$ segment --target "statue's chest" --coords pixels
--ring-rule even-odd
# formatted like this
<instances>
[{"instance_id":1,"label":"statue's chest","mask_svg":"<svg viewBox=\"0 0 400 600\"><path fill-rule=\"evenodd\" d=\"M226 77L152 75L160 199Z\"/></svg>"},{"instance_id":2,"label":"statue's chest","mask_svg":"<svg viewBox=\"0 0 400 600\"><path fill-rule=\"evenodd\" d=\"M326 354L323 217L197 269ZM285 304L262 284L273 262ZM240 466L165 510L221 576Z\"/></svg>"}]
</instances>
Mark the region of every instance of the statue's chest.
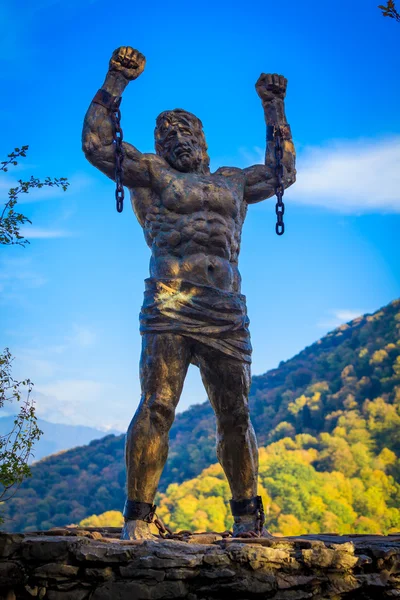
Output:
<instances>
[{"instance_id":1,"label":"statue's chest","mask_svg":"<svg viewBox=\"0 0 400 600\"><path fill-rule=\"evenodd\" d=\"M176 213L189 214L201 211L208 211L235 219L239 212L241 200L241 195L238 186L222 177L202 176L191 174L171 178L161 190L160 197L162 205L169 210Z\"/></svg>"}]
</instances>

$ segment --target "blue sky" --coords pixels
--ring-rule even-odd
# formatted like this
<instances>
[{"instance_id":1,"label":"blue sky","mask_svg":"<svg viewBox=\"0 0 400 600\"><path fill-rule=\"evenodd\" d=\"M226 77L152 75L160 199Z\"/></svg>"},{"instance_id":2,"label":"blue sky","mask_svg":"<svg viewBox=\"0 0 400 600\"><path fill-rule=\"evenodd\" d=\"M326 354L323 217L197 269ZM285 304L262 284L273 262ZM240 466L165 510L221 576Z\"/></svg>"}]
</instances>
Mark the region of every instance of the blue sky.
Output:
<instances>
[{"instance_id":1,"label":"blue sky","mask_svg":"<svg viewBox=\"0 0 400 600\"><path fill-rule=\"evenodd\" d=\"M112 51L122 44L137 47L147 58L146 72L125 91L121 109L124 138L144 152L153 151L154 118L164 109L180 107L195 113L203 122L213 170L222 165L246 166L263 160L265 133L263 111L253 86L261 72L278 72L288 77L287 112L298 154L298 182L286 192L286 233L276 237L274 199L250 207L244 227L240 265L248 305L254 351L253 374L263 373L303 349L336 326L364 312L372 312L400 295L400 266L398 244L400 225L400 92L398 73L400 24L381 16L376 0L321 2L201 2L160 2L146 3L63 0L24 1L0 6L1 121L1 161L16 146L30 144L28 157L7 174L0 174L0 189L3 199L17 178L68 176L71 185L67 192L43 189L21 199L20 208L34 222L25 232L31 246L2 248L0 257L1 347L8 346L16 357L14 374L34 380L38 414L51 421L125 430L139 400L138 364L141 344L138 318L150 253L128 201L122 214L115 211L114 184L86 161L80 145L82 122L89 103L104 79ZM197 369L191 367L178 410L206 399Z\"/></svg>"}]
</instances>

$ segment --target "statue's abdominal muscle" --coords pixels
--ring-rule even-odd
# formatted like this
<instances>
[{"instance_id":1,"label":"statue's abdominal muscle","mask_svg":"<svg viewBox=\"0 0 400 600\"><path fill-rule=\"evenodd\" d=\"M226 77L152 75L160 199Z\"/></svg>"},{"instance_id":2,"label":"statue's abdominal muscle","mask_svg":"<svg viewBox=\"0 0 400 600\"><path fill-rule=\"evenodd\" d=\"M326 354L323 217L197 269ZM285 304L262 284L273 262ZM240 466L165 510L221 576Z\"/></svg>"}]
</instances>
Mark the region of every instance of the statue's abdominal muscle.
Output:
<instances>
[{"instance_id":1,"label":"statue's abdominal muscle","mask_svg":"<svg viewBox=\"0 0 400 600\"><path fill-rule=\"evenodd\" d=\"M150 273L153 278L180 278L226 290L240 291L240 277L237 266L241 232L246 210L240 178L211 175L180 174L172 179L165 176L163 184L156 191L140 190L133 191L133 203L138 212L143 213L143 204L148 205L143 217L143 226L146 240L152 251Z\"/></svg>"}]
</instances>

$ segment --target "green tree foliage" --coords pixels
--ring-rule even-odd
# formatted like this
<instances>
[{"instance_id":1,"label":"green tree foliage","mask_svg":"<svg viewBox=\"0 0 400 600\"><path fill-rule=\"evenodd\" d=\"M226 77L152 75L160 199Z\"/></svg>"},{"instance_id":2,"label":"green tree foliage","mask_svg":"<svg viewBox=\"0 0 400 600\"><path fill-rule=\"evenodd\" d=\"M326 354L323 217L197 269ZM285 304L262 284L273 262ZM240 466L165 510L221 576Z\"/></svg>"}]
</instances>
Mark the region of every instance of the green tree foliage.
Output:
<instances>
[{"instance_id":1,"label":"green tree foliage","mask_svg":"<svg viewBox=\"0 0 400 600\"><path fill-rule=\"evenodd\" d=\"M259 488L266 508L266 524L272 533L284 535L296 535L304 533L334 532L339 533L389 533L400 529L400 485L386 472L394 459L393 453L385 454L378 468L372 457L358 467L353 468L349 477L346 461L351 457L353 465L357 463L357 445L348 444L348 453L336 460L335 469L320 471L317 467L328 444L335 447L335 441L346 441L335 435L323 434L317 438L307 435L297 435L294 440L287 437L260 450ZM232 526L232 519L229 508L230 491L220 465L214 465L201 473L198 477L178 485L171 484L164 494L158 494L159 509L158 513L170 527L180 529L195 528L199 530L223 530Z\"/></svg>"},{"instance_id":2,"label":"green tree foliage","mask_svg":"<svg viewBox=\"0 0 400 600\"><path fill-rule=\"evenodd\" d=\"M82 520L78 525L81 527L122 527L124 520L122 513L119 511L107 511L100 515L92 515Z\"/></svg>"},{"instance_id":3,"label":"green tree foliage","mask_svg":"<svg viewBox=\"0 0 400 600\"><path fill-rule=\"evenodd\" d=\"M42 433L37 426L33 400L31 396L33 383L28 379L23 381L16 381L11 374L11 369L13 358L7 347L0 356L0 408L3 408L5 403L18 403L19 411L14 421L13 429L6 435L0 437L0 501L5 502L11 498L22 481L31 474L28 464L28 460L31 455L34 442L39 438Z\"/></svg>"},{"instance_id":4,"label":"green tree foliage","mask_svg":"<svg viewBox=\"0 0 400 600\"><path fill-rule=\"evenodd\" d=\"M3 408L5 403L16 403L19 411L14 421L14 426L8 434L0 437L0 498L1 504L11 499L24 479L28 477L31 473L28 463L34 443L42 433L37 426L34 403L31 395L33 384L29 379L22 381L15 380L11 374L11 369L13 358L7 347L0 356L0 408ZM16 210L19 193L29 193L29 189L47 186L61 186L65 192L69 184L65 178L56 179L46 178L43 182L33 176L27 181L19 180L17 187L10 188L6 202L0 216L0 245L25 245L30 242L21 234L20 229L24 224L32 222L25 216ZM28 145L21 148L16 148L9 154L7 160L1 162L0 171L7 172L9 165L16 166L18 163L17 158L26 156ZM0 524L4 518L0 516Z\"/></svg>"},{"instance_id":5,"label":"green tree foliage","mask_svg":"<svg viewBox=\"0 0 400 600\"><path fill-rule=\"evenodd\" d=\"M260 488L271 531L285 534L305 532L386 532L400 530L399 516L400 452L400 301L396 300L374 314L360 317L334 330L290 360L264 375L253 377L250 398L251 417L260 444ZM125 499L124 437L109 436L90 445L44 459L32 467L33 477L24 483L7 508L15 530L39 529L79 522L92 515L121 510ZM170 435L170 453L157 500L161 517L175 529L223 530L232 525L228 504L230 493L220 467L216 465L215 438L215 421L209 403L192 407L178 415Z\"/></svg>"},{"instance_id":6,"label":"green tree foliage","mask_svg":"<svg viewBox=\"0 0 400 600\"><path fill-rule=\"evenodd\" d=\"M20 227L27 223L32 223L27 217L20 213L16 212L16 208L19 194L24 194L29 193L29 189L40 188L44 186L51 187L61 187L65 192L69 184L66 178L53 179L48 176L43 182L32 176L28 181L18 180L18 186L10 188L8 195L8 199L5 203L0 218L0 244L5 245L16 245L24 246L30 242L20 233ZM26 157L26 153L29 147L27 145L20 148L16 148L8 156L8 160L1 162L0 171L7 172L9 164L15 166L18 164L16 158L21 157Z\"/></svg>"},{"instance_id":7,"label":"green tree foliage","mask_svg":"<svg viewBox=\"0 0 400 600\"><path fill-rule=\"evenodd\" d=\"M342 437L326 434L317 437L301 434L292 439L287 437L260 449L259 492L262 496L266 514L266 525L271 532L280 535L297 535L309 533L369 533L386 534L400 530L400 486L388 472L396 457L386 449L378 460L370 456L357 468L358 443L346 445L348 452L335 461L335 469L322 471L317 468L327 447L336 447L336 442L346 442ZM176 531L190 529L194 531L222 531L232 528L233 522L229 507L230 491L227 481L220 465L216 464L207 468L197 477L182 483L169 485L166 492L157 494L158 514L169 527ZM94 516L81 522L82 526L110 525L118 521L117 517L109 518L107 513L98 517ZM346 461L350 458L354 467L350 476ZM122 513L114 513L120 517L118 522L122 524Z\"/></svg>"},{"instance_id":8,"label":"green tree foliage","mask_svg":"<svg viewBox=\"0 0 400 600\"><path fill-rule=\"evenodd\" d=\"M7 505L7 517L10 521L9 525L5 524L8 530L20 530L45 529L55 526L77 523L92 515L99 515L107 511L120 510L125 500L125 481L124 448L122 436L111 435L99 440L94 440L89 445L52 455L32 465L32 477L24 481L15 497Z\"/></svg>"},{"instance_id":9,"label":"green tree foliage","mask_svg":"<svg viewBox=\"0 0 400 600\"><path fill-rule=\"evenodd\" d=\"M388 17L393 18L397 21L400 22L400 15L397 10L395 4L394 0L388 0L386 4L387 5L379 5L378 8L380 8L384 17Z\"/></svg>"}]
</instances>

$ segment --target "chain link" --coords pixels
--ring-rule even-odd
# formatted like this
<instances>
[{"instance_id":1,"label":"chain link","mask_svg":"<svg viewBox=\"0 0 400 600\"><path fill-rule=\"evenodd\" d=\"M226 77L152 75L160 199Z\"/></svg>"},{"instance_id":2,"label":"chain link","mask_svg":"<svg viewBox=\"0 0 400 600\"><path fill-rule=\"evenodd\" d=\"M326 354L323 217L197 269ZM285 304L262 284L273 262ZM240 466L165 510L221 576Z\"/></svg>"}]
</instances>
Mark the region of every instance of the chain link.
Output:
<instances>
[{"instance_id":1,"label":"chain link","mask_svg":"<svg viewBox=\"0 0 400 600\"><path fill-rule=\"evenodd\" d=\"M164 539L182 541L187 541L195 534L189 530L184 530L174 533L172 531L169 527L164 524L160 517L154 514L154 519L152 522L156 527L161 538ZM262 507L257 510L255 530L244 532L236 537L240 538L258 538L262 536L263 527L265 522L265 515ZM232 531L227 530L221 533L213 532L204 532L205 535L213 533L219 535L224 539L231 537L233 537Z\"/></svg>"},{"instance_id":2,"label":"chain link","mask_svg":"<svg viewBox=\"0 0 400 600\"><path fill-rule=\"evenodd\" d=\"M261 505L258 510L256 524L256 530L255 530L258 536L262 536L263 527L265 522L265 515L264 510L262 505Z\"/></svg>"},{"instance_id":3,"label":"chain link","mask_svg":"<svg viewBox=\"0 0 400 600\"><path fill-rule=\"evenodd\" d=\"M160 517L156 516L153 521L154 525L157 527L159 534L162 539L176 540L181 541L186 541L194 534L189 530L183 530L176 533L173 533L171 529L163 523Z\"/></svg>"},{"instance_id":4,"label":"chain link","mask_svg":"<svg viewBox=\"0 0 400 600\"><path fill-rule=\"evenodd\" d=\"M284 204L282 200L284 194L283 175L283 166L281 162L283 157L282 136L279 126L275 126L274 130L275 150L274 148L276 163L275 172L277 183L276 182L275 192L277 199L275 210L277 217L277 222L275 228L277 235L283 235L285 228L283 220L283 217L285 210Z\"/></svg>"},{"instance_id":5,"label":"chain link","mask_svg":"<svg viewBox=\"0 0 400 600\"><path fill-rule=\"evenodd\" d=\"M117 212L121 213L123 211L124 189L122 181L122 165L124 157L124 152L122 144L123 138L123 132L120 124L121 114L119 107L121 99L120 99L118 104L111 114L111 118L113 127L113 138L115 145L115 174L116 188L115 195Z\"/></svg>"}]
</instances>

